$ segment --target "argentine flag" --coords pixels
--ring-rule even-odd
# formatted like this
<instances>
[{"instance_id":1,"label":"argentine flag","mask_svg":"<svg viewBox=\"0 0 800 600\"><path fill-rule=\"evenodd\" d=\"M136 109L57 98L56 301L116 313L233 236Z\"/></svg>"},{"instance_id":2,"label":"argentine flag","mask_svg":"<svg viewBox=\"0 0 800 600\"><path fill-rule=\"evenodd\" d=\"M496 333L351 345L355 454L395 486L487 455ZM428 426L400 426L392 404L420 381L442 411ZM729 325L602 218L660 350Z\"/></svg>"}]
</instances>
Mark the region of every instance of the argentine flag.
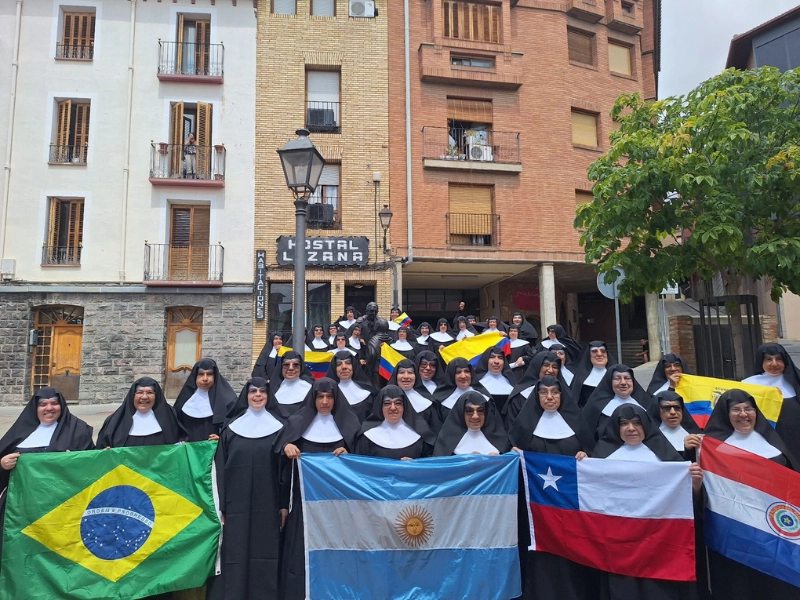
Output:
<instances>
[{"instance_id":1,"label":"argentine flag","mask_svg":"<svg viewBox=\"0 0 800 600\"><path fill-rule=\"evenodd\" d=\"M299 459L306 539L306 597L310 599L365 598L422 599L460 598L507 599L522 594L517 549L517 500L519 455L511 453L499 456L468 455L403 461L349 455L305 454Z\"/></svg>"}]
</instances>

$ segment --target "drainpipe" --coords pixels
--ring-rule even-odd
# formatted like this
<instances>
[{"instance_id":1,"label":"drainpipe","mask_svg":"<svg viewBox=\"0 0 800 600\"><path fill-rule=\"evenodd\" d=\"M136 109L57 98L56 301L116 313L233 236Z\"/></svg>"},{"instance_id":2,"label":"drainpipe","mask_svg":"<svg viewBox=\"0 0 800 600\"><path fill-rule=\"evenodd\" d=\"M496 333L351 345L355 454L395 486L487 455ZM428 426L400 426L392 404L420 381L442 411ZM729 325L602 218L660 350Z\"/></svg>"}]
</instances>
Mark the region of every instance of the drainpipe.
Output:
<instances>
[{"instance_id":1,"label":"drainpipe","mask_svg":"<svg viewBox=\"0 0 800 600\"><path fill-rule=\"evenodd\" d=\"M130 40L128 74L128 81L125 135L125 154L123 166L123 185L121 205L121 218L119 282L120 286L124 284L126 277L125 269L126 257L128 209L130 169L131 141L132 103L133 87L135 34L136 0L129 0L131 9L130 14Z\"/></svg>"},{"instance_id":2,"label":"drainpipe","mask_svg":"<svg viewBox=\"0 0 800 600\"><path fill-rule=\"evenodd\" d=\"M0 201L0 257L5 258L6 231L9 199L11 171L11 163L14 133L16 93L18 68L18 60L20 41L22 0L16 0L15 31L11 67L11 81L7 145L6 157L4 167L3 195Z\"/></svg>"},{"instance_id":3,"label":"drainpipe","mask_svg":"<svg viewBox=\"0 0 800 600\"><path fill-rule=\"evenodd\" d=\"M404 0L404 30L405 68L405 104L406 126L406 176L407 198L407 243L408 247L407 264L413 263L413 216L412 193L412 160L411 117L410 66L410 25L409 4L409 0Z\"/></svg>"}]
</instances>

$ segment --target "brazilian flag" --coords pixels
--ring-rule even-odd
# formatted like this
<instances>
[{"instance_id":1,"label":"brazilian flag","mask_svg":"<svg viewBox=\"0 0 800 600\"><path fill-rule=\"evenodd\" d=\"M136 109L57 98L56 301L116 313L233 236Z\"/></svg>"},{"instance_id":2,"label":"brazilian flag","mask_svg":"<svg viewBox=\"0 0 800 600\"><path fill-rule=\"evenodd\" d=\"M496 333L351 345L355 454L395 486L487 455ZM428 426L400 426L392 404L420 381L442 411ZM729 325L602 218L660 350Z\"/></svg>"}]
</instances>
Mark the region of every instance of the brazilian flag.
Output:
<instances>
[{"instance_id":1,"label":"brazilian flag","mask_svg":"<svg viewBox=\"0 0 800 600\"><path fill-rule=\"evenodd\" d=\"M212 465L216 441L185 444L64 453L23 454L11 475L6 508L0 576L0 597L12 599L135 599L166 592L202 586L214 572L221 526L214 503Z\"/></svg>"}]
</instances>

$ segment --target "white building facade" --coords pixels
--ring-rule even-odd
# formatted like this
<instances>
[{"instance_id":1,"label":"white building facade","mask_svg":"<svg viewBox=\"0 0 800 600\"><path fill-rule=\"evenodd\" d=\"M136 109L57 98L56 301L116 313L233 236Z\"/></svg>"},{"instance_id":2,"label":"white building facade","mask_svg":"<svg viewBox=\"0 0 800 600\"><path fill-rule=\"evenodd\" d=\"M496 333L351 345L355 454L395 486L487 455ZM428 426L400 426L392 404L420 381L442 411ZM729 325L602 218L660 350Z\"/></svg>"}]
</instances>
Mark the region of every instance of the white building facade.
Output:
<instances>
[{"instance_id":1,"label":"white building facade","mask_svg":"<svg viewBox=\"0 0 800 600\"><path fill-rule=\"evenodd\" d=\"M256 14L248 0L148 0L8 0L0 4L0 148L4 166L0 202L0 358L0 403L24 402L39 386L54 385L69 399L91 402L120 400L136 377L148 375L163 383L168 397L174 397L193 363L202 356L214 357L231 383L240 386L249 375L252 338Z\"/></svg>"}]
</instances>

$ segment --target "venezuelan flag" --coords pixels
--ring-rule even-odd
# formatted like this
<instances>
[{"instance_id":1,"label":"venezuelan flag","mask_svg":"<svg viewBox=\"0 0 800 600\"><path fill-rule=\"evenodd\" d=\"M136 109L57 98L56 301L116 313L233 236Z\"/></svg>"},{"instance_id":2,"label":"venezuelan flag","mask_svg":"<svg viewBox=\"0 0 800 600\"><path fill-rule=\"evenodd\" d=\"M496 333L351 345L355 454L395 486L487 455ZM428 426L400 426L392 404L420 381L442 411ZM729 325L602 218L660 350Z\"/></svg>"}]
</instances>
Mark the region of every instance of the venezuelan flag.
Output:
<instances>
[{"instance_id":1,"label":"venezuelan flag","mask_svg":"<svg viewBox=\"0 0 800 600\"><path fill-rule=\"evenodd\" d=\"M502 348L505 355L510 356L510 340L499 333L487 333L463 339L444 348L440 352L441 357L448 363L455 358L461 357L466 359L472 364L473 368L477 366L481 356L486 349L495 346Z\"/></svg>"},{"instance_id":2,"label":"venezuelan flag","mask_svg":"<svg viewBox=\"0 0 800 600\"><path fill-rule=\"evenodd\" d=\"M304 357L305 364L315 379L319 379L325 376L329 368L330 363L333 357L333 354L328 352L322 352L306 351Z\"/></svg>"},{"instance_id":3,"label":"venezuelan flag","mask_svg":"<svg viewBox=\"0 0 800 600\"><path fill-rule=\"evenodd\" d=\"M381 358L379 366L379 374L388 381L391 377L397 364L406 357L395 350L387 343L383 343L381 347Z\"/></svg>"},{"instance_id":4,"label":"venezuelan flag","mask_svg":"<svg viewBox=\"0 0 800 600\"><path fill-rule=\"evenodd\" d=\"M394 322L402 326L409 326L412 322L412 320L404 311L401 315L394 319Z\"/></svg>"},{"instance_id":5,"label":"venezuelan flag","mask_svg":"<svg viewBox=\"0 0 800 600\"><path fill-rule=\"evenodd\" d=\"M742 389L753 396L759 408L769 422L774 427L780 413L783 401L782 395L777 388L722 379L683 374L675 391L683 398L687 409L700 427L704 428L711 414L714 405L721 394L731 389Z\"/></svg>"},{"instance_id":6,"label":"venezuelan flag","mask_svg":"<svg viewBox=\"0 0 800 600\"><path fill-rule=\"evenodd\" d=\"M54 598L138 598L201 586L214 572L221 528L213 498L211 468L217 443L208 441L182 445L142 447L78 452L25 454L11 474L5 518L5 539L0 577L3 598L49 599Z\"/></svg>"}]
</instances>

